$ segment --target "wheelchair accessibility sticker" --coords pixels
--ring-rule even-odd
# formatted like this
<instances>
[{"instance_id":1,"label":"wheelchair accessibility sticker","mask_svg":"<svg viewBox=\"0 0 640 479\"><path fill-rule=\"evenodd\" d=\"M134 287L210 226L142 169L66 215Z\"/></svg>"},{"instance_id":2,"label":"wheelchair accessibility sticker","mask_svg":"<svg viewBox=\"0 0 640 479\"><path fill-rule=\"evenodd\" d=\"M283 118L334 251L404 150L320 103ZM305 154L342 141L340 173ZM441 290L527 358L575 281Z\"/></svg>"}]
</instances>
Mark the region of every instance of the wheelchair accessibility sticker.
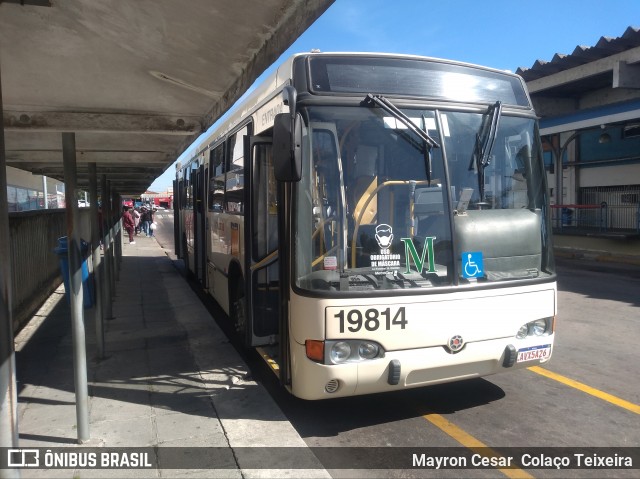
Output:
<instances>
[{"instance_id":1,"label":"wheelchair accessibility sticker","mask_svg":"<svg viewBox=\"0 0 640 479\"><path fill-rule=\"evenodd\" d=\"M462 255L462 273L464 278L479 278L484 276L483 257L481 252L463 252Z\"/></svg>"}]
</instances>

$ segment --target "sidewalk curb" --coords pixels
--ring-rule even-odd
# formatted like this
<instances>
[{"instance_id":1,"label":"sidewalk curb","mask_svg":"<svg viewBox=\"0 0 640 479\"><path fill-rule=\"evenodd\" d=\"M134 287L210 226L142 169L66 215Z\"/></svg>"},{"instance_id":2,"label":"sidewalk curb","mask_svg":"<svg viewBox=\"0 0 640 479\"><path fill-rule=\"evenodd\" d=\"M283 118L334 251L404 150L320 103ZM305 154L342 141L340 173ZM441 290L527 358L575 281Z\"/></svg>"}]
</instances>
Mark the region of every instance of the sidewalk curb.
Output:
<instances>
[{"instance_id":1,"label":"sidewalk curb","mask_svg":"<svg viewBox=\"0 0 640 479\"><path fill-rule=\"evenodd\" d=\"M556 247L554 251L555 256L559 258L593 261L603 263L611 263L617 265L634 265L640 267L640 256L616 254L611 252L590 250L584 250L567 247Z\"/></svg>"},{"instance_id":2,"label":"sidewalk curb","mask_svg":"<svg viewBox=\"0 0 640 479\"><path fill-rule=\"evenodd\" d=\"M285 477L330 478L330 474L313 454L309 461L310 469L256 469L255 448L291 448L292 454L309 447L262 384L251 379L250 370L181 273L172 250L163 248L155 238L132 246L124 245L120 280L116 283L117 295L113 305L114 320L105 324L106 357L100 361L93 357L95 339L91 330L93 313L86 314L87 369L89 392L89 421L91 436L88 442L79 445L76 436L77 413L71 361L71 330L59 326L68 323L69 311L64 299L64 287L60 286L43 305L15 341L16 350L21 352L20 364L26 365L19 381L26 387L19 393L18 411L21 447L122 448L152 448L156 461L154 470L110 471L72 466L52 472L46 469L25 477L230 477ZM166 467L175 448L225 448L225 457L232 461L211 463L211 455L185 469ZM44 334L33 343L29 340L37 333Z\"/></svg>"}]
</instances>

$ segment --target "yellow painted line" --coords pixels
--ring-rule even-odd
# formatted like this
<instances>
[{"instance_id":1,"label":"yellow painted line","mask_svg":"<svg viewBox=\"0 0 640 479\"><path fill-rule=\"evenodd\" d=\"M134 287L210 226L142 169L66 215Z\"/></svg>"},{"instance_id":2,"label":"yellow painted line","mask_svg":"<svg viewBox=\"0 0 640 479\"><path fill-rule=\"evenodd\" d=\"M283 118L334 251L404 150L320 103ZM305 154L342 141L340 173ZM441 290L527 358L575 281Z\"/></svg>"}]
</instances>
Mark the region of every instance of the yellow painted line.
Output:
<instances>
[{"instance_id":1,"label":"yellow painted line","mask_svg":"<svg viewBox=\"0 0 640 479\"><path fill-rule=\"evenodd\" d=\"M276 375L279 377L279 365L263 348L257 347L256 349L263 359Z\"/></svg>"},{"instance_id":2,"label":"yellow painted line","mask_svg":"<svg viewBox=\"0 0 640 479\"><path fill-rule=\"evenodd\" d=\"M640 414L640 405L635 404L612 395L591 387L587 385L571 379L538 366L534 366L527 368L531 371L569 386L608 402L637 414Z\"/></svg>"},{"instance_id":3,"label":"yellow painted line","mask_svg":"<svg viewBox=\"0 0 640 479\"><path fill-rule=\"evenodd\" d=\"M485 457L494 457L499 458L503 456L490 448L486 445L462 429L455 425L439 414L431 413L423 415L425 419L437 427L464 446ZM498 470L508 477L514 479L533 479L534 476L519 468L498 468Z\"/></svg>"}]
</instances>

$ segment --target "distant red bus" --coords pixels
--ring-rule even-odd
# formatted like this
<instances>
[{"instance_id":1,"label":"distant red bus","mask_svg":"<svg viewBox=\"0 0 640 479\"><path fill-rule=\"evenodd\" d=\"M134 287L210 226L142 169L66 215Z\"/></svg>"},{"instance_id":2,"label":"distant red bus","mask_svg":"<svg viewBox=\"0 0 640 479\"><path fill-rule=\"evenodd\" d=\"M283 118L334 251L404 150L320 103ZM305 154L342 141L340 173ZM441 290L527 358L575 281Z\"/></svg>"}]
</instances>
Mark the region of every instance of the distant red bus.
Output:
<instances>
[{"instance_id":1,"label":"distant red bus","mask_svg":"<svg viewBox=\"0 0 640 479\"><path fill-rule=\"evenodd\" d=\"M173 203L173 199L170 195L166 197L157 197L153 198L153 202L155 206L159 206L164 208L169 209L171 208Z\"/></svg>"}]
</instances>

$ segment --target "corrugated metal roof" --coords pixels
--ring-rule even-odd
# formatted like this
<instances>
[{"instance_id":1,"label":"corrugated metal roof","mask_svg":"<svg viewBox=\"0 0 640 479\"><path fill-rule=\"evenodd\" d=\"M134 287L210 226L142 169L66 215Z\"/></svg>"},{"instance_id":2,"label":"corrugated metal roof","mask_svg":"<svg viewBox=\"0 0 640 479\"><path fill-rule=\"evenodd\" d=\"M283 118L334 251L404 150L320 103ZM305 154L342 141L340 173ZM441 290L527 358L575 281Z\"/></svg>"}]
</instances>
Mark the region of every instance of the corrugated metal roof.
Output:
<instances>
[{"instance_id":1,"label":"corrugated metal roof","mask_svg":"<svg viewBox=\"0 0 640 479\"><path fill-rule=\"evenodd\" d=\"M551 61L538 60L533 64L531 68L519 67L516 72L527 82L534 80L572 68L588 63L640 46L640 28L628 27L625 31L622 36L614 38L602 36L595 46L589 47L578 45L570 55L564 54L556 53Z\"/></svg>"},{"instance_id":2,"label":"corrugated metal roof","mask_svg":"<svg viewBox=\"0 0 640 479\"><path fill-rule=\"evenodd\" d=\"M134 1L106 0L98 1L76 0L0 0L0 60L2 72L2 115L7 165L58 179L64 179L62 133L74 133L79 189L88 188L89 165L96 163L97 175L106 175L113 189L124 196L138 196L230 107L265 69L269 67L304 30L332 4L333 0L263 0L259 2L230 2L203 0L180 2L173 0Z\"/></svg>"}]
</instances>

